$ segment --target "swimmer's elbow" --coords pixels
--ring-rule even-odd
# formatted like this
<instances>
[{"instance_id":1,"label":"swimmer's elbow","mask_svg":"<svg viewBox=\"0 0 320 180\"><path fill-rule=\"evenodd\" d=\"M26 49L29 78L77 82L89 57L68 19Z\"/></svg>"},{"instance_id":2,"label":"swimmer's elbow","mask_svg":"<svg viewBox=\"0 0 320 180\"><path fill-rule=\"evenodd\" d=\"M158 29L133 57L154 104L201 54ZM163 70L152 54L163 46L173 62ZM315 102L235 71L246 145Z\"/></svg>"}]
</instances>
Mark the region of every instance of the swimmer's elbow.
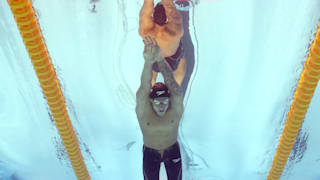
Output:
<instances>
[{"instance_id":1,"label":"swimmer's elbow","mask_svg":"<svg viewBox=\"0 0 320 180\"><path fill-rule=\"evenodd\" d=\"M176 24L178 34L180 34L182 36L184 34L184 30L183 25L182 23L177 23L179 24Z\"/></svg>"},{"instance_id":2,"label":"swimmer's elbow","mask_svg":"<svg viewBox=\"0 0 320 180\"><path fill-rule=\"evenodd\" d=\"M181 38L184 34L184 29L183 28L179 28L178 30L178 34L180 37Z\"/></svg>"},{"instance_id":3,"label":"swimmer's elbow","mask_svg":"<svg viewBox=\"0 0 320 180\"><path fill-rule=\"evenodd\" d=\"M181 37L183 36L184 32L184 31L182 24L180 29Z\"/></svg>"},{"instance_id":4,"label":"swimmer's elbow","mask_svg":"<svg viewBox=\"0 0 320 180\"><path fill-rule=\"evenodd\" d=\"M151 33L153 26L149 26L143 25L145 26L140 26L139 29L139 34L142 38L143 37L147 35L152 33L152 31Z\"/></svg>"}]
</instances>

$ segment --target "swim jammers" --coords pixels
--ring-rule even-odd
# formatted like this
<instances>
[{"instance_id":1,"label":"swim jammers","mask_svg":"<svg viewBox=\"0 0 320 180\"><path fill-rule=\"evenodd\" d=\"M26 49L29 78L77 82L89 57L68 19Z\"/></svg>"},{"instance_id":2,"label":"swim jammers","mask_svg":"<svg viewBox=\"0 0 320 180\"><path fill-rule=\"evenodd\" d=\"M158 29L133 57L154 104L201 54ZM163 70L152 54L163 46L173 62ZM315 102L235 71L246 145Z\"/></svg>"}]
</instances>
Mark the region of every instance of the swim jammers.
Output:
<instances>
[{"instance_id":1,"label":"swim jammers","mask_svg":"<svg viewBox=\"0 0 320 180\"><path fill-rule=\"evenodd\" d=\"M161 159L161 155L159 150L154 149L144 146L143 147L143 170L144 180L159 180L159 176L160 166L161 162L164 162L165 167L167 174L168 180L182 180L182 164L180 150L178 142L176 142L176 143L164 150L163 157Z\"/></svg>"},{"instance_id":2,"label":"swim jammers","mask_svg":"<svg viewBox=\"0 0 320 180\"><path fill-rule=\"evenodd\" d=\"M165 59L168 63L170 66L173 72L174 71L177 69L177 68L181 59L184 55L184 51L183 46L181 40L180 41L179 46L175 54L169 57L165 57ZM160 72L157 62L155 62L152 67L153 71L158 72Z\"/></svg>"}]
</instances>

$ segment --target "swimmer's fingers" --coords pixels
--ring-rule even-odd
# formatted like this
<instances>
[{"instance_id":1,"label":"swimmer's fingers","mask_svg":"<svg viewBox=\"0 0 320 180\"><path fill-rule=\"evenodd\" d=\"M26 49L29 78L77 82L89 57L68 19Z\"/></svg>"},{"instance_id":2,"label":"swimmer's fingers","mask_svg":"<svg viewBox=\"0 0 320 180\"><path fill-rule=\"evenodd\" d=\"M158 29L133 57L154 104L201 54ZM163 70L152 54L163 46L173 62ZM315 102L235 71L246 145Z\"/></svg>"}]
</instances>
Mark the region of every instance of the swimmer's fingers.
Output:
<instances>
[{"instance_id":1,"label":"swimmer's fingers","mask_svg":"<svg viewBox=\"0 0 320 180\"><path fill-rule=\"evenodd\" d=\"M149 39L152 44L152 45L156 46L157 44L157 42L155 38L151 37L149 37Z\"/></svg>"},{"instance_id":2,"label":"swimmer's fingers","mask_svg":"<svg viewBox=\"0 0 320 180\"><path fill-rule=\"evenodd\" d=\"M157 43L155 39L156 38L154 38L150 36L145 36L143 39L144 44L150 44L154 46L158 44Z\"/></svg>"},{"instance_id":3,"label":"swimmer's fingers","mask_svg":"<svg viewBox=\"0 0 320 180\"><path fill-rule=\"evenodd\" d=\"M150 44L148 40L146 39L144 39L143 42L145 45L149 45Z\"/></svg>"},{"instance_id":4,"label":"swimmer's fingers","mask_svg":"<svg viewBox=\"0 0 320 180\"><path fill-rule=\"evenodd\" d=\"M149 44L147 39L145 38L143 38L143 42L146 46L147 45Z\"/></svg>"},{"instance_id":5,"label":"swimmer's fingers","mask_svg":"<svg viewBox=\"0 0 320 180\"><path fill-rule=\"evenodd\" d=\"M152 43L155 47L157 44L157 43L155 39L153 38L151 38Z\"/></svg>"},{"instance_id":6,"label":"swimmer's fingers","mask_svg":"<svg viewBox=\"0 0 320 180\"><path fill-rule=\"evenodd\" d=\"M146 43L148 44L152 44L152 40L150 36L146 36L145 39Z\"/></svg>"}]
</instances>

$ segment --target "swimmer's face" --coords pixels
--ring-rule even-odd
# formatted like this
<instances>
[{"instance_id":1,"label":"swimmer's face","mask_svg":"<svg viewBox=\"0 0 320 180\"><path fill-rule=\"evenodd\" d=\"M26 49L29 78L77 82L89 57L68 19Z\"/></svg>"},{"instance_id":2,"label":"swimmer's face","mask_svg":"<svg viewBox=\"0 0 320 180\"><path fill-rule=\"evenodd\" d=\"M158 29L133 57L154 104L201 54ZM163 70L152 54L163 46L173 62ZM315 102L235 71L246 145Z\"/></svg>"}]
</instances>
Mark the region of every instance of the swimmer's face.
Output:
<instances>
[{"instance_id":1,"label":"swimmer's face","mask_svg":"<svg viewBox=\"0 0 320 180\"><path fill-rule=\"evenodd\" d=\"M168 97L158 97L160 98L150 99L150 100L152 104L152 106L154 110L158 116L163 117L165 114L169 106L170 100Z\"/></svg>"}]
</instances>

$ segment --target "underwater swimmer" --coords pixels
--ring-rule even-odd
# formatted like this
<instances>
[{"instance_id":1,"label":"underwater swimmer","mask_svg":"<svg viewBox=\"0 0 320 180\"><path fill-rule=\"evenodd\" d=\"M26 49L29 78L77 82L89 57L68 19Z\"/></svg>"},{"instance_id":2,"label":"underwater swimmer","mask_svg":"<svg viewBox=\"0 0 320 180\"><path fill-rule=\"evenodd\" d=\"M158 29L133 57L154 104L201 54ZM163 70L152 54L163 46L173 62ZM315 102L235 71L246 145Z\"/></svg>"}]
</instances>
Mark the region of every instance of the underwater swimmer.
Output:
<instances>
[{"instance_id":1,"label":"underwater swimmer","mask_svg":"<svg viewBox=\"0 0 320 180\"><path fill-rule=\"evenodd\" d=\"M141 9L139 17L140 17L139 24L139 34L143 39L146 44L158 44L161 50L161 54L165 59L170 66L173 72L174 77L179 85L181 85L185 75L186 71L186 65L181 37L183 36L184 32L182 24L182 18L179 12L177 11L175 3L171 0L163 0L154 7L154 0L144 0L144 3ZM152 67L153 71L152 81L152 85L155 83L159 70L160 72L157 62L155 62Z\"/></svg>"},{"instance_id":2,"label":"underwater swimmer","mask_svg":"<svg viewBox=\"0 0 320 180\"><path fill-rule=\"evenodd\" d=\"M143 172L145 180L158 180L161 161L164 162L169 180L182 180L182 164L179 144L177 138L179 125L183 112L183 103L182 90L174 78L172 71L161 55L159 46L145 43L144 57L145 62L141 77L141 83L136 95L136 113L143 136ZM151 86L152 76L152 64L156 62L158 63L159 69L163 76L166 83L158 82Z\"/></svg>"}]
</instances>

